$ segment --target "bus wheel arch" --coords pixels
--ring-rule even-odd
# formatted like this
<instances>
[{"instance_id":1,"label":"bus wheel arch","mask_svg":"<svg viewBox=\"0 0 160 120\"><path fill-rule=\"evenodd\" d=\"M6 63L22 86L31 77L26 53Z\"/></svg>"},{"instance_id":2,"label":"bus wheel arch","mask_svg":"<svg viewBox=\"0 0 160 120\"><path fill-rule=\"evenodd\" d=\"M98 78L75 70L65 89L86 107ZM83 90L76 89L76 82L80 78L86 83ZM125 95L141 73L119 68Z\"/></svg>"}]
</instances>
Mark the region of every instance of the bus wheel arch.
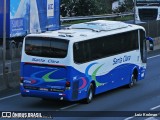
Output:
<instances>
[{"instance_id":1,"label":"bus wheel arch","mask_svg":"<svg viewBox=\"0 0 160 120\"><path fill-rule=\"evenodd\" d=\"M93 95L95 95L96 88L96 84L95 81L92 81L91 83L93 86Z\"/></svg>"},{"instance_id":2,"label":"bus wheel arch","mask_svg":"<svg viewBox=\"0 0 160 120\"><path fill-rule=\"evenodd\" d=\"M133 88L131 87L135 86L136 83L138 79L138 72L137 68L134 68L132 74L131 73L130 83L128 85L129 88Z\"/></svg>"},{"instance_id":3,"label":"bus wheel arch","mask_svg":"<svg viewBox=\"0 0 160 120\"><path fill-rule=\"evenodd\" d=\"M133 70L133 74L136 80L137 83L138 77L138 69L136 68Z\"/></svg>"}]
</instances>

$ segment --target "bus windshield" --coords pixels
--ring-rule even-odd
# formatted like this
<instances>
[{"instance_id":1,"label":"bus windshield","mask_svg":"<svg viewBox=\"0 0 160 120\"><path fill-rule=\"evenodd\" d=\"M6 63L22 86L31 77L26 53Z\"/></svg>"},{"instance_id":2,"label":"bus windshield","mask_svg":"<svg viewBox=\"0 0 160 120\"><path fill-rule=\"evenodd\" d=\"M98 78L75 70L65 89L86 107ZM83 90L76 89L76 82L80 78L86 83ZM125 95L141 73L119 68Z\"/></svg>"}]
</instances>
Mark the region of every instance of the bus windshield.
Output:
<instances>
[{"instance_id":1,"label":"bus windshield","mask_svg":"<svg viewBox=\"0 0 160 120\"><path fill-rule=\"evenodd\" d=\"M160 3L160 0L136 0L136 3Z\"/></svg>"},{"instance_id":2,"label":"bus windshield","mask_svg":"<svg viewBox=\"0 0 160 120\"><path fill-rule=\"evenodd\" d=\"M160 2L160 0L135 0L138 2Z\"/></svg>"},{"instance_id":3,"label":"bus windshield","mask_svg":"<svg viewBox=\"0 0 160 120\"><path fill-rule=\"evenodd\" d=\"M42 37L27 37L25 41L25 53L28 55L41 57L45 57L60 58L65 58L67 54L68 47L69 41L67 40L54 38Z\"/></svg>"},{"instance_id":4,"label":"bus windshield","mask_svg":"<svg viewBox=\"0 0 160 120\"><path fill-rule=\"evenodd\" d=\"M159 6L160 4L160 0L136 0L136 6Z\"/></svg>"}]
</instances>

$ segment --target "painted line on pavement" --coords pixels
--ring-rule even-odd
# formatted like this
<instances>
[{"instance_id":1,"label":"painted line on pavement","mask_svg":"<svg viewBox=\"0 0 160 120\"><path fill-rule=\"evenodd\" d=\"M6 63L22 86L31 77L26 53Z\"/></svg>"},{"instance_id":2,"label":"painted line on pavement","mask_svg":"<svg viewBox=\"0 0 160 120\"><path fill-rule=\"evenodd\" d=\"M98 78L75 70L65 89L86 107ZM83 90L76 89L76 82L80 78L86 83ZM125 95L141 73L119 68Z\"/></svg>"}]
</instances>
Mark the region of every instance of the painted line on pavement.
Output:
<instances>
[{"instance_id":1,"label":"painted line on pavement","mask_svg":"<svg viewBox=\"0 0 160 120\"><path fill-rule=\"evenodd\" d=\"M80 104L73 104L62 108L60 108L60 110L64 110L69 108L74 107Z\"/></svg>"},{"instance_id":2,"label":"painted line on pavement","mask_svg":"<svg viewBox=\"0 0 160 120\"><path fill-rule=\"evenodd\" d=\"M154 110L158 108L160 108L160 105L156 106L150 109L150 110Z\"/></svg>"},{"instance_id":3,"label":"painted line on pavement","mask_svg":"<svg viewBox=\"0 0 160 120\"><path fill-rule=\"evenodd\" d=\"M153 58L160 57L160 55L156 55L154 56L146 58L148 59L152 59Z\"/></svg>"},{"instance_id":4,"label":"painted line on pavement","mask_svg":"<svg viewBox=\"0 0 160 120\"><path fill-rule=\"evenodd\" d=\"M134 118L136 116L132 116L132 117L125 118L124 120L129 120Z\"/></svg>"},{"instance_id":5,"label":"painted line on pavement","mask_svg":"<svg viewBox=\"0 0 160 120\"><path fill-rule=\"evenodd\" d=\"M150 117L143 120L159 120L154 117Z\"/></svg>"},{"instance_id":6,"label":"painted line on pavement","mask_svg":"<svg viewBox=\"0 0 160 120\"><path fill-rule=\"evenodd\" d=\"M0 101L3 100L17 96L21 95L20 94L20 93L12 95L6 97L0 98Z\"/></svg>"}]
</instances>

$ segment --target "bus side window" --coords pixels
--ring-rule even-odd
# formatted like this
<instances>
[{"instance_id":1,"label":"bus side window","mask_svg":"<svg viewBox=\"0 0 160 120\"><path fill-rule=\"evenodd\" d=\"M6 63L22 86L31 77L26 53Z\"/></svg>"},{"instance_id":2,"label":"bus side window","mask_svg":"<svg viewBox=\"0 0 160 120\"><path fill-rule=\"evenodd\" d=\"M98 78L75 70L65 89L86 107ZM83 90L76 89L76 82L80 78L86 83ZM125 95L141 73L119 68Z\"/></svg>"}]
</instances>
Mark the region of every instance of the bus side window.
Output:
<instances>
[{"instance_id":1,"label":"bus side window","mask_svg":"<svg viewBox=\"0 0 160 120\"><path fill-rule=\"evenodd\" d=\"M90 40L89 47L90 45L90 48L91 52L90 50L91 56L91 60L95 60L99 59L103 57L103 53L102 42L101 43L102 39L103 38L95 38L97 39Z\"/></svg>"},{"instance_id":2,"label":"bus side window","mask_svg":"<svg viewBox=\"0 0 160 120\"><path fill-rule=\"evenodd\" d=\"M74 62L77 63L84 63L90 61L90 54L89 47L90 47L88 43L89 42L77 42L79 43L74 43L74 48L73 46L74 54Z\"/></svg>"},{"instance_id":3,"label":"bus side window","mask_svg":"<svg viewBox=\"0 0 160 120\"><path fill-rule=\"evenodd\" d=\"M82 59L83 55L81 48L82 49L83 49L83 45L79 43L74 43L73 49L74 51L73 50L74 54L74 61L77 63L81 63L83 58Z\"/></svg>"}]
</instances>

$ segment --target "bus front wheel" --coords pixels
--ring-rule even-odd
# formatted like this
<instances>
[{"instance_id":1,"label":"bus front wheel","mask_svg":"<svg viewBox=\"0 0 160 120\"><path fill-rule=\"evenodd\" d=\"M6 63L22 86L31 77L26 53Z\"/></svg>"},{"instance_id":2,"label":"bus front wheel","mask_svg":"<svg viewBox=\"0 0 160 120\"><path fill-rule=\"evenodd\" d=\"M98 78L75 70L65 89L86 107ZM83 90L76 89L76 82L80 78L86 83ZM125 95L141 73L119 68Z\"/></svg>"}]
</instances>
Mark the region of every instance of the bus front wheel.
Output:
<instances>
[{"instance_id":1,"label":"bus front wheel","mask_svg":"<svg viewBox=\"0 0 160 120\"><path fill-rule=\"evenodd\" d=\"M130 83L128 85L129 88L131 88L135 85L137 80L136 79L135 75L133 74L132 74Z\"/></svg>"}]
</instances>

